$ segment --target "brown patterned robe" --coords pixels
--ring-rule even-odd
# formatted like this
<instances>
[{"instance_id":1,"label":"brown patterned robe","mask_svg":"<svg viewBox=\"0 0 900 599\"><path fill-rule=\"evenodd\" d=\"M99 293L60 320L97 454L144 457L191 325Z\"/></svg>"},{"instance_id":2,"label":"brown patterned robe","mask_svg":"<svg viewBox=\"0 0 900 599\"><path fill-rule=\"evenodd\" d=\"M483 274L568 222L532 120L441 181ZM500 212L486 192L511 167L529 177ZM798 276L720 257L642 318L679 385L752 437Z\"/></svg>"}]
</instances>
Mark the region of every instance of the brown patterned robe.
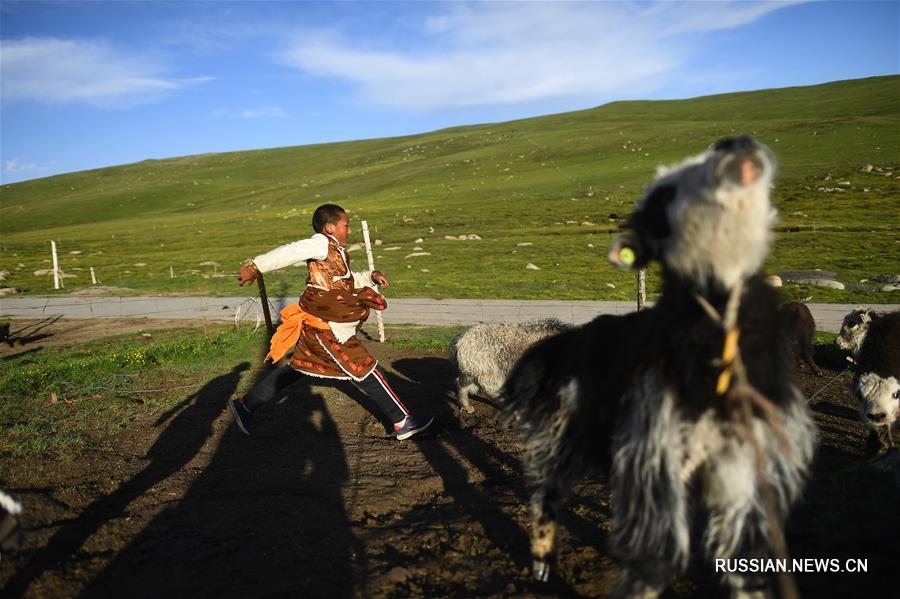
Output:
<instances>
[{"instance_id":1,"label":"brown patterned robe","mask_svg":"<svg viewBox=\"0 0 900 599\"><path fill-rule=\"evenodd\" d=\"M305 311L326 321L342 323L359 321L360 325L366 320L372 308L382 310L386 308L385 298L368 287L356 290L346 251L333 238L329 237L328 256L323 260L307 260L309 274L306 289L299 299L300 306ZM377 365L376 361L363 346L355 335L341 344L331 330L304 327L290 360L290 366L294 369L313 376L346 380L351 379L360 380L368 376Z\"/></svg>"}]
</instances>

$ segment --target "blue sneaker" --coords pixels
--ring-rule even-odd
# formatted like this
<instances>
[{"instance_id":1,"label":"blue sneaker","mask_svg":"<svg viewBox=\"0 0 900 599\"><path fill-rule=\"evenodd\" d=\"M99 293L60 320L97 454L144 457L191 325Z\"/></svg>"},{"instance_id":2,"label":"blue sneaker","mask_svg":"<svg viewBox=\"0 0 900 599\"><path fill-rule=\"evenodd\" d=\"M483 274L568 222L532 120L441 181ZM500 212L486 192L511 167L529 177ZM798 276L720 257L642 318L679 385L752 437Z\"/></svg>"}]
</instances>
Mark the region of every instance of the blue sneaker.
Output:
<instances>
[{"instance_id":1,"label":"blue sneaker","mask_svg":"<svg viewBox=\"0 0 900 599\"><path fill-rule=\"evenodd\" d=\"M433 416L428 415L420 416L409 415L405 420L401 426L395 425L395 431L391 434L399 440L404 440L428 428L433 423Z\"/></svg>"},{"instance_id":2,"label":"blue sneaker","mask_svg":"<svg viewBox=\"0 0 900 599\"><path fill-rule=\"evenodd\" d=\"M252 422L252 413L243 403L240 399L233 399L228 402L229 408L238 426L243 433L250 435L250 426Z\"/></svg>"}]
</instances>

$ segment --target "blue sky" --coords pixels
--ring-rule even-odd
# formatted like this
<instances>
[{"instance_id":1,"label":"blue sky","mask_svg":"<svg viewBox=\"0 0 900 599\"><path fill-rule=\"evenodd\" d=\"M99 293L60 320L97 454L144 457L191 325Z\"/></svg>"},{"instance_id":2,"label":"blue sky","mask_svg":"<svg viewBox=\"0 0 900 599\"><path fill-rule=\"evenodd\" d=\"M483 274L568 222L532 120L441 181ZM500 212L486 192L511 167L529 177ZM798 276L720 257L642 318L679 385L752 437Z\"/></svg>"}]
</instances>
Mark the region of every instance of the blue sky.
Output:
<instances>
[{"instance_id":1,"label":"blue sky","mask_svg":"<svg viewBox=\"0 0 900 599\"><path fill-rule=\"evenodd\" d=\"M5 183L146 159L411 134L457 125L500 121L591 107L617 100L681 98L724 92L811 84L900 72L900 2L454 2L45 2L1 0L0 5L0 180Z\"/></svg>"}]
</instances>

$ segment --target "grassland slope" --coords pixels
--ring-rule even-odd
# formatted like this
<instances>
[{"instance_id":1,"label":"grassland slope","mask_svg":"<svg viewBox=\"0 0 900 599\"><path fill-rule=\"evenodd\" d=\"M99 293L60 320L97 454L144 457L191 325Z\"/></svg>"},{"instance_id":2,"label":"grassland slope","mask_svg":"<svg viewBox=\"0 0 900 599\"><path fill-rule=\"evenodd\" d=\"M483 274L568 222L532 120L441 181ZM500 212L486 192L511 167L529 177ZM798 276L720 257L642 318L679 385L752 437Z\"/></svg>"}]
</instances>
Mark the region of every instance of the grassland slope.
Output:
<instances>
[{"instance_id":1,"label":"grassland slope","mask_svg":"<svg viewBox=\"0 0 900 599\"><path fill-rule=\"evenodd\" d=\"M900 180L900 76L888 76L811 86L726 94L684 100L617 102L587 110L493 124L459 127L412 136L154 160L2 186L0 268L12 273L6 284L37 294L52 291L52 280L32 273L48 268L50 238L59 244L67 291L90 288L89 267L94 266L101 283L138 293L233 294L236 266L259 252L310 234L309 215L318 204L335 201L350 209L353 227L366 218L380 244L376 249L376 264L391 276L395 296L515 298L626 299L633 295L633 275L615 271L604 260L610 238L657 167L703 150L711 141L733 134L751 134L770 146L781 161L775 196L781 215L775 247L767 267L773 272L820 268L832 272L849 287L844 292L804 287L790 288L788 295L820 301L897 302L897 292L883 292L869 279L876 274L895 273L900 262ZM303 269L290 268L268 277L275 293L295 294L302 284ZM363 253L354 253L357 269L364 267ZM474 234L481 240L447 239Z\"/></svg>"}]
</instances>

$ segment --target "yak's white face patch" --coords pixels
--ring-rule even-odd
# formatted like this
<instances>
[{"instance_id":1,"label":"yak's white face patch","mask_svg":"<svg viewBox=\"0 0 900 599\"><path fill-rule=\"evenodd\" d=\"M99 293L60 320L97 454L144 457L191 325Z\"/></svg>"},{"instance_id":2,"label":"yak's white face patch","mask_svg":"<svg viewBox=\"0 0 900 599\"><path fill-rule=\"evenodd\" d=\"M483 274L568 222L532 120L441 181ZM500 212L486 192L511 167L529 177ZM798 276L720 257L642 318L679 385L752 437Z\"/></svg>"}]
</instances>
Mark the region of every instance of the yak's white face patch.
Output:
<instances>
[{"instance_id":1,"label":"yak's white face patch","mask_svg":"<svg viewBox=\"0 0 900 599\"><path fill-rule=\"evenodd\" d=\"M759 270L768 252L775 213L768 196L774 167L767 152L759 151L752 156L761 166L755 180L743 183L721 174L731 166L722 166L722 162L733 162L741 159L707 153L703 161L674 172L667 177L677 180L678 195L667 211L673 233L663 246L662 257L668 266L694 280L706 283L711 275L728 288Z\"/></svg>"},{"instance_id":2,"label":"yak's white face patch","mask_svg":"<svg viewBox=\"0 0 900 599\"><path fill-rule=\"evenodd\" d=\"M868 372L861 375L855 385L854 390L860 402L859 408L863 420L876 429L881 428L889 428L895 423L900 415L900 382L894 377L883 378L872 372Z\"/></svg>"},{"instance_id":3,"label":"yak's white face patch","mask_svg":"<svg viewBox=\"0 0 900 599\"><path fill-rule=\"evenodd\" d=\"M675 166L658 169L656 179L639 202L626 227L633 228L641 239L655 247L652 254L669 268L701 286L707 286L713 278L728 288L759 270L767 254L771 239L771 230L776 212L770 201L770 189L775 172L774 157L766 147L749 138L734 138L717 143L706 152L690 158ZM615 245L610 258L616 261L619 251Z\"/></svg>"},{"instance_id":4,"label":"yak's white face patch","mask_svg":"<svg viewBox=\"0 0 900 599\"><path fill-rule=\"evenodd\" d=\"M857 356L862 346L870 324L872 320L872 316L869 311L862 309L856 309L844 317L840 331L836 339L837 345L842 349L850 351L852 355Z\"/></svg>"}]
</instances>

